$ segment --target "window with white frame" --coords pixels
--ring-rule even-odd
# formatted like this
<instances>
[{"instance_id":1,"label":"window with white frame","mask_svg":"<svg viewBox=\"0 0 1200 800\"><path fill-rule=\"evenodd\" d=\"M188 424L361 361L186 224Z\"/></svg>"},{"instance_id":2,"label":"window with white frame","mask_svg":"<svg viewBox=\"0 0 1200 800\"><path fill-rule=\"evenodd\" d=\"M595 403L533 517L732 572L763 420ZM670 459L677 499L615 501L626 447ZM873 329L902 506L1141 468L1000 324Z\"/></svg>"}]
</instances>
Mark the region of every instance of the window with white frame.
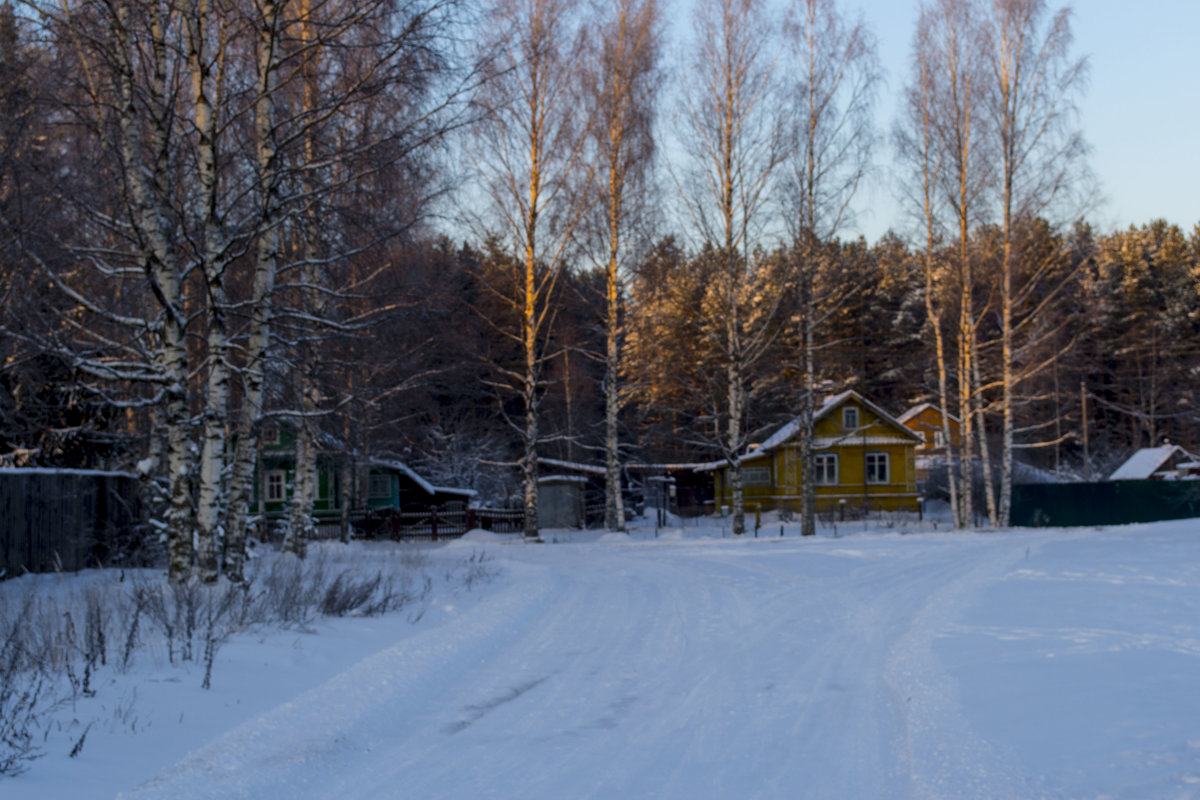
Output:
<instances>
[{"instance_id":1,"label":"window with white frame","mask_svg":"<svg viewBox=\"0 0 1200 800\"><path fill-rule=\"evenodd\" d=\"M869 484L885 484L889 483L889 455L885 452L868 452L865 457L866 481Z\"/></svg>"},{"instance_id":2,"label":"window with white frame","mask_svg":"<svg viewBox=\"0 0 1200 800\"><path fill-rule=\"evenodd\" d=\"M859 417L858 408L854 406L848 406L843 409L843 429L850 431L859 428Z\"/></svg>"},{"instance_id":3,"label":"window with white frame","mask_svg":"<svg viewBox=\"0 0 1200 800\"><path fill-rule=\"evenodd\" d=\"M286 474L284 470L270 470L265 473L266 498L267 502L283 502L286 498Z\"/></svg>"},{"instance_id":4,"label":"window with white frame","mask_svg":"<svg viewBox=\"0 0 1200 800\"><path fill-rule=\"evenodd\" d=\"M836 453L819 453L814 455L814 485L838 485L838 458Z\"/></svg>"},{"instance_id":5,"label":"window with white frame","mask_svg":"<svg viewBox=\"0 0 1200 800\"><path fill-rule=\"evenodd\" d=\"M278 425L272 423L268 423L263 426L261 436L262 444L266 446L272 446L279 445L281 441L280 432Z\"/></svg>"},{"instance_id":6,"label":"window with white frame","mask_svg":"<svg viewBox=\"0 0 1200 800\"><path fill-rule=\"evenodd\" d=\"M368 489L370 498L391 498L391 476L387 474L380 474L376 473L370 475Z\"/></svg>"},{"instance_id":7,"label":"window with white frame","mask_svg":"<svg viewBox=\"0 0 1200 800\"><path fill-rule=\"evenodd\" d=\"M771 474L770 467L764 466L759 467L742 467L742 485L745 486L763 487L771 485Z\"/></svg>"},{"instance_id":8,"label":"window with white frame","mask_svg":"<svg viewBox=\"0 0 1200 800\"><path fill-rule=\"evenodd\" d=\"M940 430L936 430L934 433L934 446L940 448L945 447L946 441L944 431Z\"/></svg>"}]
</instances>

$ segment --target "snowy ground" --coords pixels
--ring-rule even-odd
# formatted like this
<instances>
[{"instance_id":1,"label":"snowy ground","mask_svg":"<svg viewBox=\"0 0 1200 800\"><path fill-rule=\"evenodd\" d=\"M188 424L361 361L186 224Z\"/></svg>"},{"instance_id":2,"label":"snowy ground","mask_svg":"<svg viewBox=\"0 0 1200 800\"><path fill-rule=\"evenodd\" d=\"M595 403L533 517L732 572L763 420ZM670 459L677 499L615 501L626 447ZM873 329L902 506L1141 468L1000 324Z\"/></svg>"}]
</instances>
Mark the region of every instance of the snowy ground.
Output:
<instances>
[{"instance_id":1,"label":"snowy ground","mask_svg":"<svg viewBox=\"0 0 1200 800\"><path fill-rule=\"evenodd\" d=\"M487 583L441 585L426 609L371 619L320 621L307 630L273 631L232 641L218 655L210 691L199 689L200 673L147 663L125 674L104 673L102 690L63 716L42 757L25 775L0 781L3 798L593 798L1200 798L1200 520L1112 528L967 534L856 523L804 540L769 519L758 538L725 539L720 525L636 531L632 537L548 531L546 545L513 544L483 533L429 550L432 572L483 551L498 571ZM65 754L89 719L94 725L78 758Z\"/></svg>"}]
</instances>

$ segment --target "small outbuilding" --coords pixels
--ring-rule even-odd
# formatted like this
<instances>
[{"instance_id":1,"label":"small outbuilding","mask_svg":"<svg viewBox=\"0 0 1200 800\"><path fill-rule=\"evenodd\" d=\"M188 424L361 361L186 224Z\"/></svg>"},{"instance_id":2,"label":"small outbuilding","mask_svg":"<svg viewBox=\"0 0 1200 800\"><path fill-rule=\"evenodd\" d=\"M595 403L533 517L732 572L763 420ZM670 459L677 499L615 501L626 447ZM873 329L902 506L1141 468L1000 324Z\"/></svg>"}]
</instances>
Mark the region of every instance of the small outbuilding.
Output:
<instances>
[{"instance_id":1,"label":"small outbuilding","mask_svg":"<svg viewBox=\"0 0 1200 800\"><path fill-rule=\"evenodd\" d=\"M539 528L584 528L586 520L586 494L588 479L580 475L555 474L538 478L538 520Z\"/></svg>"},{"instance_id":2,"label":"small outbuilding","mask_svg":"<svg viewBox=\"0 0 1200 800\"><path fill-rule=\"evenodd\" d=\"M1108 481L1135 480L1173 480L1200 477L1200 459L1177 445L1165 444L1159 447L1143 448L1135 452L1109 476Z\"/></svg>"}]
</instances>

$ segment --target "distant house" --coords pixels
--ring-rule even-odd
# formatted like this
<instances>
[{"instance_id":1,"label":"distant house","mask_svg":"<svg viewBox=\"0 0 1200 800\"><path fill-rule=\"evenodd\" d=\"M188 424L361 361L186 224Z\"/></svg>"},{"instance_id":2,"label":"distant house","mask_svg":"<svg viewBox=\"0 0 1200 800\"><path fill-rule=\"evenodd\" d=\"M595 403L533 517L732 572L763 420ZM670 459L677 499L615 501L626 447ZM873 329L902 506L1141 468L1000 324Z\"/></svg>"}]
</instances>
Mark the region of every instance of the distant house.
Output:
<instances>
[{"instance_id":1,"label":"distant house","mask_svg":"<svg viewBox=\"0 0 1200 800\"><path fill-rule=\"evenodd\" d=\"M1177 445L1166 444L1158 447L1140 449L1133 454L1109 476L1108 481L1135 480L1172 480L1193 477L1200 477L1200 459Z\"/></svg>"},{"instance_id":2,"label":"distant house","mask_svg":"<svg viewBox=\"0 0 1200 800\"><path fill-rule=\"evenodd\" d=\"M925 439L852 389L828 399L814 414L814 478L817 512L832 511L843 505L874 510L917 510L919 501L916 483L915 452ZM744 501L759 504L766 508L801 509L801 473L799 437L802 421L798 416L740 459ZM714 473L716 503L729 504L732 498L727 465L719 461L705 466Z\"/></svg>"},{"instance_id":3,"label":"distant house","mask_svg":"<svg viewBox=\"0 0 1200 800\"><path fill-rule=\"evenodd\" d=\"M947 445L943 423L944 411L931 403L921 403L910 408L897 417L897 421L921 437L922 441L915 449L915 464L917 480L921 485L928 479L932 469L947 463L950 451ZM961 442L960 423L958 418L951 414L945 414L945 420L949 423L951 442L957 448Z\"/></svg>"},{"instance_id":4,"label":"distant house","mask_svg":"<svg viewBox=\"0 0 1200 800\"><path fill-rule=\"evenodd\" d=\"M344 503L357 510L388 508L400 509L441 507L454 503L466 504L477 495L473 490L433 485L402 462L378 458L368 459L365 464L353 462L352 457L337 451L334 442L317 454L317 489L313 505L313 514L319 517L339 515ZM291 498L295 475L295 435L289 426L267 424L261 437L262 453L255 488L253 512L274 515L284 513ZM342 487L342 468L349 460L356 469L366 468L365 497L355 497L354 485Z\"/></svg>"}]
</instances>

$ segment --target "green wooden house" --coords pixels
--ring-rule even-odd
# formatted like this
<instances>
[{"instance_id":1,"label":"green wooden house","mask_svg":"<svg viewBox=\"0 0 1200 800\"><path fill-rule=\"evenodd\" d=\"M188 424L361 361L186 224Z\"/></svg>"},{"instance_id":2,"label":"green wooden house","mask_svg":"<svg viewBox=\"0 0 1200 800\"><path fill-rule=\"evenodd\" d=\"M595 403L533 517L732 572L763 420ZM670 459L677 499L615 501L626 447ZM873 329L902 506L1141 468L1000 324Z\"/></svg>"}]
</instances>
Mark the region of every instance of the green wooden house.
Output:
<instances>
[{"instance_id":1,"label":"green wooden house","mask_svg":"<svg viewBox=\"0 0 1200 800\"><path fill-rule=\"evenodd\" d=\"M405 464L397 460L370 458L364 465L352 455L339 451L335 441L317 454L317 489L313 505L313 514L319 518L340 515L343 503L349 503L352 510L365 511L385 508L419 509L469 503L477 494L474 490L433 485ZM261 437L261 457L255 483L253 511L271 516L283 515L287 510L295 480L295 432L289 425L266 424ZM366 468L365 497L356 499L354 485L342 487L343 468L348 463L352 470Z\"/></svg>"}]
</instances>

